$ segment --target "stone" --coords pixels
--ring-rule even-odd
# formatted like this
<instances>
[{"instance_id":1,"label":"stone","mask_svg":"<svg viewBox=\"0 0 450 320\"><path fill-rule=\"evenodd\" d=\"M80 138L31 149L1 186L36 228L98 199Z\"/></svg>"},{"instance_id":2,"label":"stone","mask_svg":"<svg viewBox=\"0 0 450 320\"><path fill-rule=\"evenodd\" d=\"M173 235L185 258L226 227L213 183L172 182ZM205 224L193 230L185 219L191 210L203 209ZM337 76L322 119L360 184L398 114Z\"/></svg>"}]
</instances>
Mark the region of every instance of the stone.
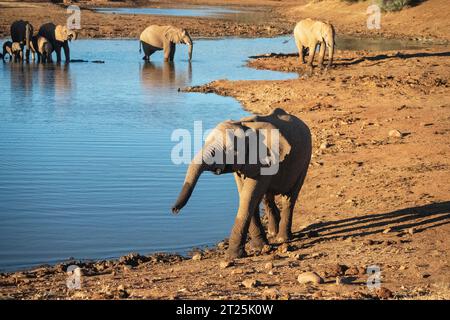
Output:
<instances>
[{"instance_id":1,"label":"stone","mask_svg":"<svg viewBox=\"0 0 450 320\"><path fill-rule=\"evenodd\" d=\"M388 289L384 287L382 287L378 289L377 288L376 293L377 297L381 299L388 299L393 297L393 292Z\"/></svg>"},{"instance_id":2,"label":"stone","mask_svg":"<svg viewBox=\"0 0 450 320\"><path fill-rule=\"evenodd\" d=\"M259 281L255 279L247 279L242 282L242 285L247 288L254 288L260 285L261 284L260 281Z\"/></svg>"},{"instance_id":3,"label":"stone","mask_svg":"<svg viewBox=\"0 0 450 320\"><path fill-rule=\"evenodd\" d=\"M392 231L392 228L391 228L387 227L389 228L384 229L382 233L385 234L386 234Z\"/></svg>"},{"instance_id":4,"label":"stone","mask_svg":"<svg viewBox=\"0 0 450 320\"><path fill-rule=\"evenodd\" d=\"M280 292L276 289L275 288L265 289L262 295L264 299L274 300L276 299L280 296Z\"/></svg>"},{"instance_id":5,"label":"stone","mask_svg":"<svg viewBox=\"0 0 450 320\"><path fill-rule=\"evenodd\" d=\"M265 269L270 270L271 270L274 266L272 262L267 262L264 266Z\"/></svg>"},{"instance_id":6,"label":"stone","mask_svg":"<svg viewBox=\"0 0 450 320\"><path fill-rule=\"evenodd\" d=\"M408 229L407 228L407 232L411 235L413 235L415 233L415 229L416 228L412 227Z\"/></svg>"},{"instance_id":7,"label":"stone","mask_svg":"<svg viewBox=\"0 0 450 320\"><path fill-rule=\"evenodd\" d=\"M324 150L325 149L329 148L330 146L331 145L327 142L323 142L320 146L320 149Z\"/></svg>"},{"instance_id":8,"label":"stone","mask_svg":"<svg viewBox=\"0 0 450 320\"><path fill-rule=\"evenodd\" d=\"M202 255L199 253L197 253L192 256L192 260L197 261L198 261L202 259Z\"/></svg>"},{"instance_id":9,"label":"stone","mask_svg":"<svg viewBox=\"0 0 450 320\"><path fill-rule=\"evenodd\" d=\"M404 134L399 131L400 130L392 129L394 130L390 130L388 134L390 138L391 137L398 138L402 138Z\"/></svg>"},{"instance_id":10,"label":"stone","mask_svg":"<svg viewBox=\"0 0 450 320\"><path fill-rule=\"evenodd\" d=\"M316 284L322 284L324 281L317 273L313 272L305 272L303 273L302 273L298 276L297 281L301 284L311 283Z\"/></svg>"},{"instance_id":11,"label":"stone","mask_svg":"<svg viewBox=\"0 0 450 320\"><path fill-rule=\"evenodd\" d=\"M234 265L234 262L229 260L223 260L225 261L221 261L219 265L221 269L225 269Z\"/></svg>"}]
</instances>

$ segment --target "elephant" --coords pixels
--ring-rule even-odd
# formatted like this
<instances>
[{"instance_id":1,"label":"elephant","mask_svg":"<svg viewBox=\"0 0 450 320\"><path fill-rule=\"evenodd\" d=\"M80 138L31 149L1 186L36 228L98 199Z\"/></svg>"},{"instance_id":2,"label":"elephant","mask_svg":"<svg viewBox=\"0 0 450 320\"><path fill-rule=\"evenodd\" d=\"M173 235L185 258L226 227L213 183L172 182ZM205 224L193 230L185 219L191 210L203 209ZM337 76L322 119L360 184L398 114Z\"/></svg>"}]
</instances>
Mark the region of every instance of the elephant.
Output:
<instances>
[{"instance_id":1,"label":"elephant","mask_svg":"<svg viewBox=\"0 0 450 320\"><path fill-rule=\"evenodd\" d=\"M32 25L27 21L21 20L17 20L12 23L10 28L11 38L13 42L17 42L21 44L22 46L26 45L26 51L25 55L26 61L29 61L30 48L30 44L31 38L33 35L34 29ZM22 56L23 58L23 53Z\"/></svg>"},{"instance_id":2,"label":"elephant","mask_svg":"<svg viewBox=\"0 0 450 320\"><path fill-rule=\"evenodd\" d=\"M300 63L305 63L304 54L304 48L309 50L309 59L307 64L311 71L317 44L320 44L319 59L318 65L322 69L323 67L323 63L326 47L328 47L329 52L329 56L327 68L328 68L332 65L335 41L334 42L335 32L333 25L322 21L314 20L308 18L298 22L294 29L294 37L299 53L299 57Z\"/></svg>"},{"instance_id":3,"label":"elephant","mask_svg":"<svg viewBox=\"0 0 450 320\"><path fill-rule=\"evenodd\" d=\"M48 62L52 62L52 55L53 49L52 45L46 38L42 37L38 37L37 42L37 47L38 55L43 63Z\"/></svg>"},{"instance_id":4,"label":"elephant","mask_svg":"<svg viewBox=\"0 0 450 320\"><path fill-rule=\"evenodd\" d=\"M57 25L50 23L46 23L40 27L38 32L38 36L46 39L50 44L52 48L56 53L57 62L61 62L61 48L63 48L65 57L66 63L70 62L70 54L69 41L76 40L77 34L74 30L68 29L67 26Z\"/></svg>"},{"instance_id":5,"label":"elephant","mask_svg":"<svg viewBox=\"0 0 450 320\"><path fill-rule=\"evenodd\" d=\"M145 56L142 58L147 61L151 58L150 57L155 51L164 50L164 61L173 61L175 52L176 44L183 43L188 45L188 57L190 62L192 60L193 42L189 34L186 30L172 26L166 26L150 25L140 34L140 48L139 52L141 52L141 47L143 47Z\"/></svg>"},{"instance_id":6,"label":"elephant","mask_svg":"<svg viewBox=\"0 0 450 320\"><path fill-rule=\"evenodd\" d=\"M311 157L312 143L311 134L308 127L303 121L279 108L266 115L260 115L243 118L237 121L230 120L220 123L206 140L204 146L194 157L188 167L182 189L172 209L173 214L177 214L187 203L201 174L205 171L211 171L216 174L233 173L239 194L239 207L229 240L229 245L226 256L231 259L238 258L245 256L245 244L248 232L250 236L250 244L255 250L260 250L268 243L267 238L261 223L259 213L259 204L263 201L268 219L268 227L269 235L276 236L276 241L280 243L288 241L292 238L291 228L293 211L297 198L305 179ZM277 170L269 173L264 171L270 168L270 164L278 164ZM252 153L256 145L259 152L259 159L252 158ZM280 197L282 206L280 211L275 202L275 196ZM273 144L275 132L278 132L278 150ZM229 129L238 133L229 137ZM265 150L268 157L260 155ZM218 140L217 137L226 137Z\"/></svg>"},{"instance_id":7,"label":"elephant","mask_svg":"<svg viewBox=\"0 0 450 320\"><path fill-rule=\"evenodd\" d=\"M3 62L6 55L7 53L10 57L10 60L16 62L21 61L23 58L23 44L22 46L19 42L15 42L7 41L3 44L3 52L2 56Z\"/></svg>"}]
</instances>

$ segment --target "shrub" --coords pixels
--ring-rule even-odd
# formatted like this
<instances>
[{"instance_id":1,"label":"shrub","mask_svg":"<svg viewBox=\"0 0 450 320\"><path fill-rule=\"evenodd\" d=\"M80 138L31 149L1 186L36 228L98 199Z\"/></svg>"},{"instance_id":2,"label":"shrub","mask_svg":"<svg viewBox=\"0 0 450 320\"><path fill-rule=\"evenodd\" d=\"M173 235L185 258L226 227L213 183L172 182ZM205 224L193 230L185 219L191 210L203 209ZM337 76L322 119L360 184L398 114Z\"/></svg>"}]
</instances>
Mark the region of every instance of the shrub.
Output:
<instances>
[{"instance_id":1,"label":"shrub","mask_svg":"<svg viewBox=\"0 0 450 320\"><path fill-rule=\"evenodd\" d=\"M403 8L412 4L413 0L377 0L378 4L383 11L389 11L387 12L394 11L399 11L403 9Z\"/></svg>"}]
</instances>

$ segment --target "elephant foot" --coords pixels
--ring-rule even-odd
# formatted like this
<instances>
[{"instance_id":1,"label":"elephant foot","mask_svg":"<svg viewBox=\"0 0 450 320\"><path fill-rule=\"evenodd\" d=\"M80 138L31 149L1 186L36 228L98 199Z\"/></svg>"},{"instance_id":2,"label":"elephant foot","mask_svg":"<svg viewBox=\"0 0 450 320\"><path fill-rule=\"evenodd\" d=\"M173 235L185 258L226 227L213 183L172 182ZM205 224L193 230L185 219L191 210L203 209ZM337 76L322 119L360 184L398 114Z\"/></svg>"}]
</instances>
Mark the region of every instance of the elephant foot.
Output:
<instances>
[{"instance_id":1,"label":"elephant foot","mask_svg":"<svg viewBox=\"0 0 450 320\"><path fill-rule=\"evenodd\" d=\"M233 259L242 258L246 256L246 254L244 248L240 247L238 248L228 248L226 255L226 258L229 259Z\"/></svg>"},{"instance_id":2,"label":"elephant foot","mask_svg":"<svg viewBox=\"0 0 450 320\"><path fill-rule=\"evenodd\" d=\"M290 234L279 234L276 238L276 242L279 243L284 243L288 242L292 239L292 235Z\"/></svg>"},{"instance_id":3,"label":"elephant foot","mask_svg":"<svg viewBox=\"0 0 450 320\"><path fill-rule=\"evenodd\" d=\"M264 246L268 245L268 243L266 240L262 239L252 239L249 244L251 250L255 251L260 252L263 250Z\"/></svg>"}]
</instances>

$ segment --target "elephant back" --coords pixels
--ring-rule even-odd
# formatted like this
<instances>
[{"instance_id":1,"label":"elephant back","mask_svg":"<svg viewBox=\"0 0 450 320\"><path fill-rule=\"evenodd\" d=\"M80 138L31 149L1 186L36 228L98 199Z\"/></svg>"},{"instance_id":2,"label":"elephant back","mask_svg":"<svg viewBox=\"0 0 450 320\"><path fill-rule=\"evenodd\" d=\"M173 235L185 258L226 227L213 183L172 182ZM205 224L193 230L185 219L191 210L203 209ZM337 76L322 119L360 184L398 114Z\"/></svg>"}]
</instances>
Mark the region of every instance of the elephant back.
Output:
<instances>
[{"instance_id":1,"label":"elephant back","mask_svg":"<svg viewBox=\"0 0 450 320\"><path fill-rule=\"evenodd\" d=\"M10 28L11 38L13 42L24 42L26 39L27 29L27 25L31 26L28 21L21 20L17 20L12 23Z\"/></svg>"},{"instance_id":2,"label":"elephant back","mask_svg":"<svg viewBox=\"0 0 450 320\"><path fill-rule=\"evenodd\" d=\"M47 24L43 24L39 29L38 33L38 37L43 37L45 38L52 43L54 43L56 40L55 35L56 25L53 23L45 23Z\"/></svg>"}]
</instances>

